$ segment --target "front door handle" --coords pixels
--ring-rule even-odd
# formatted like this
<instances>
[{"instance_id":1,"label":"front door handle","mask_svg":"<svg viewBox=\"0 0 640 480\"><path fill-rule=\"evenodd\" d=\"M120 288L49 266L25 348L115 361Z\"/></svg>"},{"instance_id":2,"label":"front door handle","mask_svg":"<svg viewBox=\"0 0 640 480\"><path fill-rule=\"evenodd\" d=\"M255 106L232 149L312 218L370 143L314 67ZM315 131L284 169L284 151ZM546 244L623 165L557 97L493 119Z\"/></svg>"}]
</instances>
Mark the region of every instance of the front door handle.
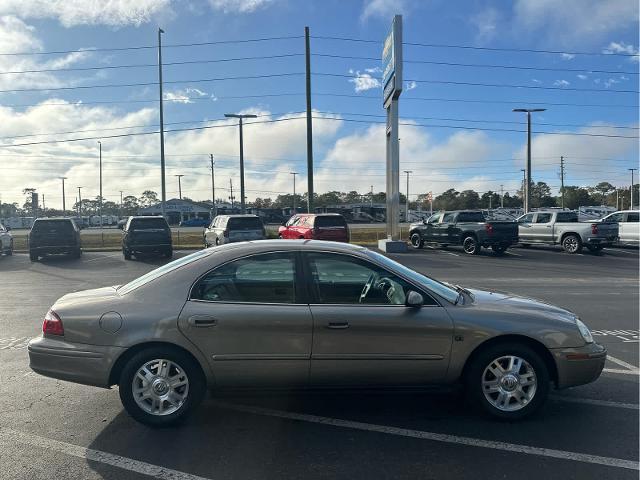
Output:
<instances>
[{"instance_id":1,"label":"front door handle","mask_svg":"<svg viewBox=\"0 0 640 480\"><path fill-rule=\"evenodd\" d=\"M349 328L349 323L345 321L343 322L329 322L326 327L330 329L344 329Z\"/></svg>"},{"instance_id":2,"label":"front door handle","mask_svg":"<svg viewBox=\"0 0 640 480\"><path fill-rule=\"evenodd\" d=\"M217 325L217 319L206 315L195 315L188 318L188 324L191 326L200 328L203 327L209 327Z\"/></svg>"}]
</instances>

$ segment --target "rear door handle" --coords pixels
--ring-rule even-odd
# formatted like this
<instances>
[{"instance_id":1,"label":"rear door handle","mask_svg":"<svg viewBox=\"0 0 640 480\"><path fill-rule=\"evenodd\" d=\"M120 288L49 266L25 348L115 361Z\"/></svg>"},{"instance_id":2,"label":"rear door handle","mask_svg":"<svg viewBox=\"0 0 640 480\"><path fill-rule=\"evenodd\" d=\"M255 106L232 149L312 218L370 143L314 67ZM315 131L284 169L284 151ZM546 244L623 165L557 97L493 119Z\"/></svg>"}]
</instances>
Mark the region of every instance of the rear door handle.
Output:
<instances>
[{"instance_id":1,"label":"rear door handle","mask_svg":"<svg viewBox=\"0 0 640 480\"><path fill-rule=\"evenodd\" d=\"M349 323L345 321L346 322L330 322L327 324L327 328L332 329L344 329L349 328Z\"/></svg>"},{"instance_id":2,"label":"rear door handle","mask_svg":"<svg viewBox=\"0 0 640 480\"><path fill-rule=\"evenodd\" d=\"M209 316L203 315L195 315L188 318L188 324L191 326L200 328L201 327L209 327L217 325L217 319Z\"/></svg>"}]
</instances>

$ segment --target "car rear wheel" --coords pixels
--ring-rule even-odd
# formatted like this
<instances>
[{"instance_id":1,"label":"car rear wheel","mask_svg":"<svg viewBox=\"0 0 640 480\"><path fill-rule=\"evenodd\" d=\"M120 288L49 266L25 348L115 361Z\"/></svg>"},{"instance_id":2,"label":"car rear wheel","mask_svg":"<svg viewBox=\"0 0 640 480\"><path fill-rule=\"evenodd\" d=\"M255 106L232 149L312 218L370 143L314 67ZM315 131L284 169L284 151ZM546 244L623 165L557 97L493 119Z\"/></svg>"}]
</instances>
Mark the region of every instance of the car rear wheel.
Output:
<instances>
[{"instance_id":1,"label":"car rear wheel","mask_svg":"<svg viewBox=\"0 0 640 480\"><path fill-rule=\"evenodd\" d=\"M423 239L419 233L413 233L410 238L411 244L414 248L418 249L422 249L424 245Z\"/></svg>"},{"instance_id":2,"label":"car rear wheel","mask_svg":"<svg viewBox=\"0 0 640 480\"><path fill-rule=\"evenodd\" d=\"M471 236L467 236L463 241L463 249L466 254L472 255L476 255L480 253L480 246L475 238Z\"/></svg>"},{"instance_id":3,"label":"car rear wheel","mask_svg":"<svg viewBox=\"0 0 640 480\"><path fill-rule=\"evenodd\" d=\"M171 248L165 252L165 257L169 259L171 259L173 256L173 249Z\"/></svg>"},{"instance_id":4,"label":"car rear wheel","mask_svg":"<svg viewBox=\"0 0 640 480\"><path fill-rule=\"evenodd\" d=\"M8 256L11 256L13 253L13 240L11 240L8 250L4 253Z\"/></svg>"},{"instance_id":5,"label":"car rear wheel","mask_svg":"<svg viewBox=\"0 0 640 480\"><path fill-rule=\"evenodd\" d=\"M564 250L568 253L572 254L579 253L583 247L582 242L579 236L572 234L568 234L562 241L562 246Z\"/></svg>"},{"instance_id":6,"label":"car rear wheel","mask_svg":"<svg viewBox=\"0 0 640 480\"><path fill-rule=\"evenodd\" d=\"M131 252L125 248L123 248L123 255L125 260L131 260Z\"/></svg>"},{"instance_id":7,"label":"car rear wheel","mask_svg":"<svg viewBox=\"0 0 640 480\"><path fill-rule=\"evenodd\" d=\"M37 262L39 258L39 257L36 253L32 252L30 252L29 255L30 261L33 262Z\"/></svg>"},{"instance_id":8,"label":"car rear wheel","mask_svg":"<svg viewBox=\"0 0 640 480\"><path fill-rule=\"evenodd\" d=\"M548 370L544 362L536 352L528 346L520 344L500 344L488 347L469 360L471 362L467 371L465 381L467 392L473 403L491 416L506 420L517 420L532 414L542 406L548 394L550 379Z\"/></svg>"},{"instance_id":9,"label":"car rear wheel","mask_svg":"<svg viewBox=\"0 0 640 480\"><path fill-rule=\"evenodd\" d=\"M79 249L74 250L72 254L72 257L76 259L80 259L82 255L82 251L81 248L77 248Z\"/></svg>"},{"instance_id":10,"label":"car rear wheel","mask_svg":"<svg viewBox=\"0 0 640 480\"><path fill-rule=\"evenodd\" d=\"M127 412L137 421L153 427L163 427L173 425L182 421L195 409L202 399L205 389L205 379L200 367L189 355L176 349L163 347L154 347L139 352L128 361L121 374L119 384L119 392L122 403Z\"/></svg>"}]
</instances>

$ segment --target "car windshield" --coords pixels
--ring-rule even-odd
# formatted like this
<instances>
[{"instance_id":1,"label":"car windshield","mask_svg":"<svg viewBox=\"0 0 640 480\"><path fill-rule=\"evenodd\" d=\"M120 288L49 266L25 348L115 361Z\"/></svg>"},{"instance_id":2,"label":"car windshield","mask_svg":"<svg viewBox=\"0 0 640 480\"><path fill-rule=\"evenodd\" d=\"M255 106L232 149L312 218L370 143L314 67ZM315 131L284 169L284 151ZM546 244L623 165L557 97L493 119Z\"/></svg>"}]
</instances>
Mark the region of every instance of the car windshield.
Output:
<instances>
[{"instance_id":1,"label":"car windshield","mask_svg":"<svg viewBox=\"0 0 640 480\"><path fill-rule=\"evenodd\" d=\"M117 292L122 295L125 295L138 288L162 276L183 266L191 263L199 259L212 254L210 250L201 250L176 260L151 271L122 286L118 287Z\"/></svg>"},{"instance_id":2,"label":"car windshield","mask_svg":"<svg viewBox=\"0 0 640 480\"><path fill-rule=\"evenodd\" d=\"M39 220L34 223L32 230L33 232L66 233L72 232L73 228L72 224L70 220Z\"/></svg>"},{"instance_id":3,"label":"car windshield","mask_svg":"<svg viewBox=\"0 0 640 480\"><path fill-rule=\"evenodd\" d=\"M458 291L438 281L417 272L381 254L371 251L367 251L367 253L371 258L384 266L404 275L411 280L424 286L432 292L452 303L456 303L459 295Z\"/></svg>"},{"instance_id":4,"label":"car windshield","mask_svg":"<svg viewBox=\"0 0 640 480\"><path fill-rule=\"evenodd\" d=\"M262 223L260 219L255 217L230 217L227 224L227 229L232 230L259 230L263 227Z\"/></svg>"}]
</instances>

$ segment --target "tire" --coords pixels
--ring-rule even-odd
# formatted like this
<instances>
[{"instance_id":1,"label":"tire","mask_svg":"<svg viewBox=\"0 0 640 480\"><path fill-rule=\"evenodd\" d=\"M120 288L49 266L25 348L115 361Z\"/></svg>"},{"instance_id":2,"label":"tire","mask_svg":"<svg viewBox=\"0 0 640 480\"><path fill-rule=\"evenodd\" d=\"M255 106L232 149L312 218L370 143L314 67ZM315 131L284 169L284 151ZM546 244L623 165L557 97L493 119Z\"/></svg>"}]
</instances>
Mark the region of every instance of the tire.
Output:
<instances>
[{"instance_id":1,"label":"tire","mask_svg":"<svg viewBox=\"0 0 640 480\"><path fill-rule=\"evenodd\" d=\"M125 260L131 260L131 252L125 248L123 246L123 255Z\"/></svg>"},{"instance_id":2,"label":"tire","mask_svg":"<svg viewBox=\"0 0 640 480\"><path fill-rule=\"evenodd\" d=\"M72 258L76 259L80 259L82 255L82 251L79 247L77 250L73 251L72 255Z\"/></svg>"},{"instance_id":3,"label":"tire","mask_svg":"<svg viewBox=\"0 0 640 480\"><path fill-rule=\"evenodd\" d=\"M206 381L202 370L195 360L187 354L171 347L150 347L134 355L125 365L119 378L119 394L124 408L135 420L152 427L164 427L174 425L184 420L200 403L206 389ZM149 382L145 382L137 373L145 366L148 371ZM166 370L164 377L160 372L158 366L161 361ZM173 387L168 382L173 376L173 382L180 385ZM134 381L137 388L141 389L140 393L134 394ZM148 398L140 398L145 394Z\"/></svg>"},{"instance_id":4,"label":"tire","mask_svg":"<svg viewBox=\"0 0 640 480\"><path fill-rule=\"evenodd\" d=\"M524 243L520 243L520 247L522 248L526 248L525 249L530 247L530 244Z\"/></svg>"},{"instance_id":5,"label":"tire","mask_svg":"<svg viewBox=\"0 0 640 480\"><path fill-rule=\"evenodd\" d=\"M165 250L164 256L169 259L172 259L173 255L173 249L171 248L166 251Z\"/></svg>"},{"instance_id":6,"label":"tire","mask_svg":"<svg viewBox=\"0 0 640 480\"><path fill-rule=\"evenodd\" d=\"M518 420L533 414L543 405L549 392L550 376L544 361L534 350L523 344L508 344L504 343L486 347L469 359L469 365L464 378L468 399L472 401L473 405L488 415L504 420ZM521 360L520 369L516 373L514 364L513 370L509 372L510 358L517 358ZM501 375L501 381L498 376L493 374L492 369Z\"/></svg>"},{"instance_id":7,"label":"tire","mask_svg":"<svg viewBox=\"0 0 640 480\"><path fill-rule=\"evenodd\" d=\"M9 247L9 248L5 253L5 255L10 256L14 255L13 254L13 240L11 240Z\"/></svg>"},{"instance_id":8,"label":"tire","mask_svg":"<svg viewBox=\"0 0 640 480\"><path fill-rule=\"evenodd\" d=\"M417 249L422 249L424 245L424 241L419 233L413 233L410 237L410 241L412 246Z\"/></svg>"},{"instance_id":9,"label":"tire","mask_svg":"<svg viewBox=\"0 0 640 480\"><path fill-rule=\"evenodd\" d=\"M215 243L216 246L219 246L220 244L219 238L216 238Z\"/></svg>"},{"instance_id":10,"label":"tire","mask_svg":"<svg viewBox=\"0 0 640 480\"><path fill-rule=\"evenodd\" d=\"M503 255L509 247L502 245L494 245L490 248L492 248L493 253L497 256Z\"/></svg>"},{"instance_id":11,"label":"tire","mask_svg":"<svg viewBox=\"0 0 640 480\"><path fill-rule=\"evenodd\" d=\"M39 258L39 257L36 253L32 252L30 252L29 255L30 261L33 262L37 262Z\"/></svg>"},{"instance_id":12,"label":"tire","mask_svg":"<svg viewBox=\"0 0 640 480\"><path fill-rule=\"evenodd\" d=\"M580 237L574 234L570 234L565 236L562 240L562 247L567 253L572 254L580 253L583 247L582 242Z\"/></svg>"},{"instance_id":13,"label":"tire","mask_svg":"<svg viewBox=\"0 0 640 480\"><path fill-rule=\"evenodd\" d=\"M463 239L463 250L465 254L472 255L477 255L480 253L481 247L477 241L473 236L468 236Z\"/></svg>"},{"instance_id":14,"label":"tire","mask_svg":"<svg viewBox=\"0 0 640 480\"><path fill-rule=\"evenodd\" d=\"M283 238L282 234L279 234L278 237L278 239L283 239Z\"/></svg>"},{"instance_id":15,"label":"tire","mask_svg":"<svg viewBox=\"0 0 640 480\"><path fill-rule=\"evenodd\" d=\"M592 253L597 253L603 250L604 247L601 245L587 245L588 250Z\"/></svg>"}]
</instances>

